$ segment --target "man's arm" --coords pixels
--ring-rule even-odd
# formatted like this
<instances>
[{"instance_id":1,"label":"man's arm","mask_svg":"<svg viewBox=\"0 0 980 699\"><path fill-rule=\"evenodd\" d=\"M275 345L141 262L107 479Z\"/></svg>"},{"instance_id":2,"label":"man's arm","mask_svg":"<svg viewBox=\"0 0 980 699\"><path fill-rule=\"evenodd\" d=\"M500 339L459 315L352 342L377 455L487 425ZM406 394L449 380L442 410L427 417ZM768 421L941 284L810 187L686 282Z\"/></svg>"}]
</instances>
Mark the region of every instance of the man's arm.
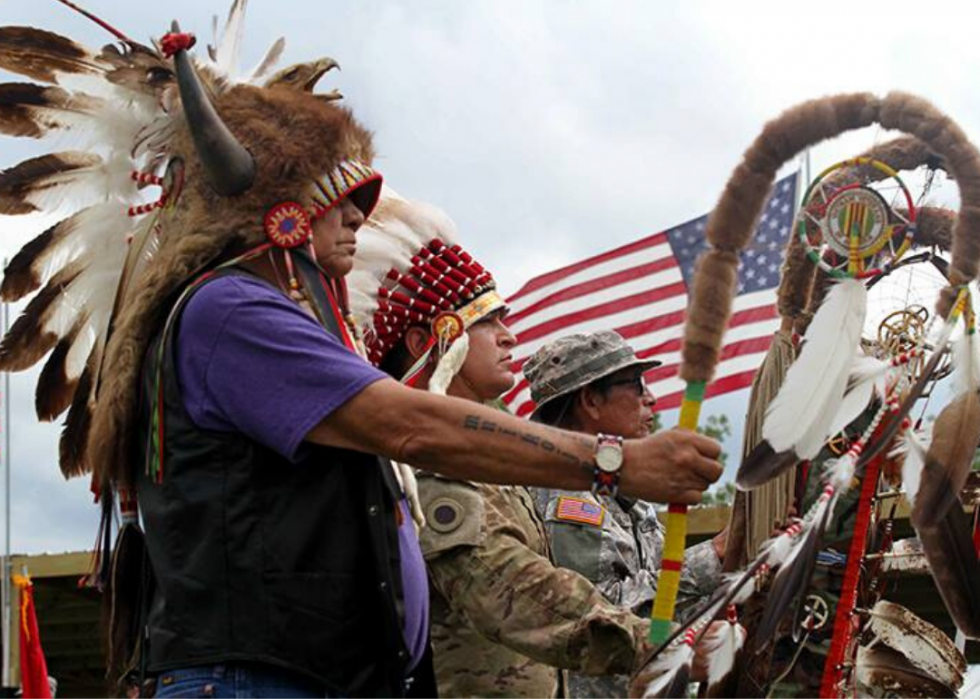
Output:
<instances>
[{"instance_id":1,"label":"man's arm","mask_svg":"<svg viewBox=\"0 0 980 699\"><path fill-rule=\"evenodd\" d=\"M389 378L375 381L337 409L308 433L307 440L319 444L374 453L457 479L582 490L591 488L595 437L547 427L471 402L411 389ZM625 495L656 501L695 504L701 501L701 493L723 473L717 459L721 448L716 441L691 432L670 429L639 440L626 440L620 488Z\"/></svg>"}]
</instances>

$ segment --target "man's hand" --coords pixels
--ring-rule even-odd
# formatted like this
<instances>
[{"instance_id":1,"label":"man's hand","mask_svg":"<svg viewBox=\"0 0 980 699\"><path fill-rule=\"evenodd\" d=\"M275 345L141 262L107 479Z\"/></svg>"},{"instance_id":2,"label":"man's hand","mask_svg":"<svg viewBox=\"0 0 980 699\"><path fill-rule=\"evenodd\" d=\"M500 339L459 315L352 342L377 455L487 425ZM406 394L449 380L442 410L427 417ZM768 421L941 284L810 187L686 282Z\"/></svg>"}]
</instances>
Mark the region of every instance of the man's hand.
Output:
<instances>
[{"instance_id":1,"label":"man's hand","mask_svg":"<svg viewBox=\"0 0 980 699\"><path fill-rule=\"evenodd\" d=\"M641 439L629 440L624 443L624 461L619 488L624 494L656 502L694 505L701 502L703 492L722 475L723 467L718 460L722 447L715 440L687 430L671 429Z\"/></svg>"}]
</instances>

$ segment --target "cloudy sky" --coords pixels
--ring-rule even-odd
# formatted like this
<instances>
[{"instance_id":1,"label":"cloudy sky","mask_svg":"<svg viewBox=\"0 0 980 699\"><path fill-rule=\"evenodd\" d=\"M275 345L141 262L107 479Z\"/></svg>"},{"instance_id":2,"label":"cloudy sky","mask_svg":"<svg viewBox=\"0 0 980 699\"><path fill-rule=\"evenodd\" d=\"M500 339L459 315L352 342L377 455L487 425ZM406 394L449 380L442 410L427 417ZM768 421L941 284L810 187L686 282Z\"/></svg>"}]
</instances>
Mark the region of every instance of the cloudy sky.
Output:
<instances>
[{"instance_id":1,"label":"cloudy sky","mask_svg":"<svg viewBox=\"0 0 980 699\"><path fill-rule=\"evenodd\" d=\"M980 11L974 3L879 3L693 2L373 0L250 0L243 65L253 65L280 34L288 39L283 64L329 54L343 65L320 88L339 87L356 113L375 132L379 166L389 183L406 196L438 203L455 218L465 243L496 275L504 292L513 292L531 276L701 215L711 208L732 168L764 122L798 101L835 92L905 90L923 95L958 120L972 138L980 139L980 52L974 39ZM33 414L33 374L14 376L11 388L12 537L14 551L73 550L91 546L98 520L84 481L63 482L56 465L57 426L37 426ZM163 34L174 17L205 40L210 37L211 15L227 12L225 0L170 0L153 4L84 0L84 5L139 41ZM42 26L96 47L111 37L53 0L0 0L0 23ZM867 130L813 150L814 171L888 137L876 130ZM44 226L44 221L0 218L0 255L9 256ZM39 144L0 137L0 168L41 152ZM708 402L707 413L728 412L736 421L744 411L745 393ZM946 187L938 197L955 200L955 187Z\"/></svg>"}]
</instances>

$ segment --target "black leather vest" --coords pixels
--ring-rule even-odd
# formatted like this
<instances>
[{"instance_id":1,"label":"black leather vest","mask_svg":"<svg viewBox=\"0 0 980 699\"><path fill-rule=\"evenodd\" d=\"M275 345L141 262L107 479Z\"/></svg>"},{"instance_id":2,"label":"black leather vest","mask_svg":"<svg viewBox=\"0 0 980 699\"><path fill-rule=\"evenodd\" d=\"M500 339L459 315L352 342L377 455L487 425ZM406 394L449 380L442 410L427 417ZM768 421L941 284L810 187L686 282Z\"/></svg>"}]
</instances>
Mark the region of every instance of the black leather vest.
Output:
<instances>
[{"instance_id":1,"label":"black leather vest","mask_svg":"<svg viewBox=\"0 0 980 699\"><path fill-rule=\"evenodd\" d=\"M306 444L307 453L300 463L292 463L243 435L198 429L185 412L175 370L176 321L164 337L163 330L151 345L144 363L140 445L152 450L150 400L163 400L163 477L158 483L140 469L138 493L155 587L148 612L149 672L230 661L258 662L288 668L319 680L332 692L355 696L401 696L408 654L402 634L401 583L396 519L397 489L389 462L368 455ZM162 395L157 392L157 367L162 360ZM175 310L177 320L192 291ZM258 381L262 377L242 376L242 381ZM219 275L246 273L226 270Z\"/></svg>"}]
</instances>

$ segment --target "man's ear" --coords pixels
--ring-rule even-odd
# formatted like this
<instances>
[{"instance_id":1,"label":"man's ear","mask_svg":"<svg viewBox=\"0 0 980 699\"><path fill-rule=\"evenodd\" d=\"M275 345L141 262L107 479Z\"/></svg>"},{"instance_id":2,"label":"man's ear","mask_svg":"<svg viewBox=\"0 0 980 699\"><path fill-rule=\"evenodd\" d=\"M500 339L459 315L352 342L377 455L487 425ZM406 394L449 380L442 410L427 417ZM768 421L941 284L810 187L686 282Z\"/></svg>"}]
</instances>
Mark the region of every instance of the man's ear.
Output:
<instances>
[{"instance_id":1,"label":"man's ear","mask_svg":"<svg viewBox=\"0 0 980 699\"><path fill-rule=\"evenodd\" d=\"M404 338L405 346L414 361L423 355L430 338L430 333L426 328L419 326L411 326L406 332Z\"/></svg>"},{"instance_id":2,"label":"man's ear","mask_svg":"<svg viewBox=\"0 0 980 699\"><path fill-rule=\"evenodd\" d=\"M582 417L586 417L593 422L597 422L600 417L600 408L605 401L599 393L593 390L589 385L578 391L575 402L579 410Z\"/></svg>"}]
</instances>

